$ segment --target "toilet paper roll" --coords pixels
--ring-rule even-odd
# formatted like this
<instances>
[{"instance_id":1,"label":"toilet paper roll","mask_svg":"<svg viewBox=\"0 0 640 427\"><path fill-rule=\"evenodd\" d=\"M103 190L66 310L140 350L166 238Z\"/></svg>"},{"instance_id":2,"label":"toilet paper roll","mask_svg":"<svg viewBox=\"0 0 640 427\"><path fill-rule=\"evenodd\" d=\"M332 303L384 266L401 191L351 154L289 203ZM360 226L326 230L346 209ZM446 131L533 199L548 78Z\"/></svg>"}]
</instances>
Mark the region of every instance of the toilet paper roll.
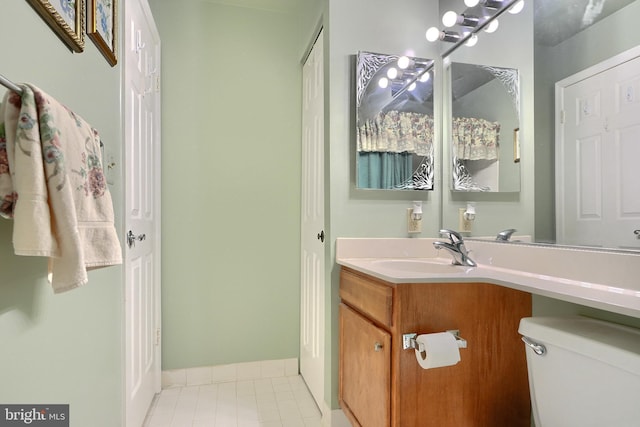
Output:
<instances>
[{"instance_id":1,"label":"toilet paper roll","mask_svg":"<svg viewBox=\"0 0 640 427\"><path fill-rule=\"evenodd\" d=\"M416 339L419 348L415 350L416 358L421 368L426 369L455 365L460 361L460 357L459 348L454 335L448 332L442 332L440 333L435 333L418 335Z\"/></svg>"}]
</instances>

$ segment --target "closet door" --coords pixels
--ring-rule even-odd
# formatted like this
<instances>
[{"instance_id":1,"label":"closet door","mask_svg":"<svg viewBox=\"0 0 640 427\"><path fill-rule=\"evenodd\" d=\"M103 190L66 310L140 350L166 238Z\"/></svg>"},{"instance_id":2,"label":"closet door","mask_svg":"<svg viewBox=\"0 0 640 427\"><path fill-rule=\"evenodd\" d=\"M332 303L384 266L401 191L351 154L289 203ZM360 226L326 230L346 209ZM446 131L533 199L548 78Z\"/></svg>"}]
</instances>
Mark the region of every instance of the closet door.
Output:
<instances>
[{"instance_id":1,"label":"closet door","mask_svg":"<svg viewBox=\"0 0 640 427\"><path fill-rule=\"evenodd\" d=\"M320 409L324 408L324 342L325 302L324 209L324 128L323 39L321 31L303 67L302 155L301 234L301 303L300 372Z\"/></svg>"}]
</instances>

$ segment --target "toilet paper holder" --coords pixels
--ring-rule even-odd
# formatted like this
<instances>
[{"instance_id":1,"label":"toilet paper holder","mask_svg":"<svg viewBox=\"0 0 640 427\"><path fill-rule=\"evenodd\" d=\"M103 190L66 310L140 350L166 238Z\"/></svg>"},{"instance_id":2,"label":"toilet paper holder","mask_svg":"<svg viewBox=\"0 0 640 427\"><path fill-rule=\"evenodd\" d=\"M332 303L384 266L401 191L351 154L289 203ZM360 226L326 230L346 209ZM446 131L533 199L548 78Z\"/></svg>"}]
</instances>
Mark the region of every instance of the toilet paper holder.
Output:
<instances>
[{"instance_id":1,"label":"toilet paper holder","mask_svg":"<svg viewBox=\"0 0 640 427\"><path fill-rule=\"evenodd\" d=\"M403 341L403 349L410 349L419 350L419 346L416 340L418 333L408 333L402 335ZM460 336L459 330L448 330L445 332L451 333L454 337L459 348L467 348L467 341Z\"/></svg>"}]
</instances>

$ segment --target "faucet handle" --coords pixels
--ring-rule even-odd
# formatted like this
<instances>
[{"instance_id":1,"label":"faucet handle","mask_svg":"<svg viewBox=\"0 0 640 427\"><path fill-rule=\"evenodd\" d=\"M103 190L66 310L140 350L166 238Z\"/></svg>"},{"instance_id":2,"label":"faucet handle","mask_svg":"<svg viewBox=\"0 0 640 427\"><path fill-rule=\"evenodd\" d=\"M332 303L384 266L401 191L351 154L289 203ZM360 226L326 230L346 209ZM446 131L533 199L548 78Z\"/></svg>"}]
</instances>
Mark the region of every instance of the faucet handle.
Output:
<instances>
[{"instance_id":1,"label":"faucet handle","mask_svg":"<svg viewBox=\"0 0 640 427\"><path fill-rule=\"evenodd\" d=\"M455 243L462 242L463 238L460 233L457 232L453 230L447 229L441 229L440 232L441 235L448 237L451 242L455 244Z\"/></svg>"},{"instance_id":2,"label":"faucet handle","mask_svg":"<svg viewBox=\"0 0 640 427\"><path fill-rule=\"evenodd\" d=\"M517 231L517 230L512 228L510 229L506 229L499 232L496 237L496 241L501 241L506 242L510 240L511 235Z\"/></svg>"}]
</instances>

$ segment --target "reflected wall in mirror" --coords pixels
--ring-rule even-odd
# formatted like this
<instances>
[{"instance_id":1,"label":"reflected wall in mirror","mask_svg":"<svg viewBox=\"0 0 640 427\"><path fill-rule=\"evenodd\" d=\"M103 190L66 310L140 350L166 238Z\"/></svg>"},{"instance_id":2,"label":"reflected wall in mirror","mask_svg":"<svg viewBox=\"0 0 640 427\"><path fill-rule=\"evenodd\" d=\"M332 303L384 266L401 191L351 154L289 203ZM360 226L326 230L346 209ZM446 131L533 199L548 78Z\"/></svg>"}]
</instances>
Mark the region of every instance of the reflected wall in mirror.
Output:
<instances>
[{"instance_id":1,"label":"reflected wall in mirror","mask_svg":"<svg viewBox=\"0 0 640 427\"><path fill-rule=\"evenodd\" d=\"M433 60L402 56L365 52L359 52L357 56L356 77L356 139L357 143L356 164L356 187L363 189L434 190L434 143Z\"/></svg>"},{"instance_id":2,"label":"reflected wall in mirror","mask_svg":"<svg viewBox=\"0 0 640 427\"><path fill-rule=\"evenodd\" d=\"M449 67L451 93L450 140L452 152L452 188L457 191L478 192L516 192L520 190L519 138L519 109L520 95L518 69L452 62Z\"/></svg>"}]
</instances>

